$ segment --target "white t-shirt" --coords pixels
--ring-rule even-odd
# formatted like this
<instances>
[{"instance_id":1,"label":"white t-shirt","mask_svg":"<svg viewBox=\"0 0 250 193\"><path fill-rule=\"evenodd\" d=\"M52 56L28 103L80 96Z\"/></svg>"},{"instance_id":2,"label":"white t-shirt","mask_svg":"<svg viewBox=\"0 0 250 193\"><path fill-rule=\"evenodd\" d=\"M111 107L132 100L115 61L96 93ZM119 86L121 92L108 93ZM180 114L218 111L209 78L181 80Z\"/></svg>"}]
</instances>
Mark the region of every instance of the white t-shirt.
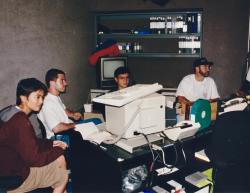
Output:
<instances>
[{"instance_id":1,"label":"white t-shirt","mask_svg":"<svg viewBox=\"0 0 250 193\"><path fill-rule=\"evenodd\" d=\"M58 125L60 123L72 123L72 122L68 117L65 111L65 106L59 96L51 95L53 94L48 93L44 100L44 102L42 108L38 114L38 118L40 119L44 126L46 130L46 135L48 139L54 136L53 130L52 129Z\"/></svg>"},{"instance_id":2,"label":"white t-shirt","mask_svg":"<svg viewBox=\"0 0 250 193\"><path fill-rule=\"evenodd\" d=\"M208 99L206 100L218 98L220 97L218 93L216 85L214 81L211 77L205 77L203 81L197 81L194 74L190 74L190 75L185 76L181 81L177 89L176 96L183 96L190 101L195 101L199 99Z\"/></svg>"}]
</instances>

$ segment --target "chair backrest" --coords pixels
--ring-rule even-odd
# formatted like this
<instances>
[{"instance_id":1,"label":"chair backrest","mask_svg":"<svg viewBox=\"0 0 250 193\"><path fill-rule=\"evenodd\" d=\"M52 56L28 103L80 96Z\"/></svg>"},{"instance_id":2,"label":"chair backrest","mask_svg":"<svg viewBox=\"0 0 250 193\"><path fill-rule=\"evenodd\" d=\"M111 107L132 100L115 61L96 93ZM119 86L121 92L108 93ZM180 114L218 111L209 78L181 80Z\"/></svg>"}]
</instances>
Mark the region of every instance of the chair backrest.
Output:
<instances>
[{"instance_id":1,"label":"chair backrest","mask_svg":"<svg viewBox=\"0 0 250 193\"><path fill-rule=\"evenodd\" d=\"M41 131L42 137L43 138L45 139L46 137L46 131L45 127L42 122L41 122L39 118L37 118L38 124L39 122L39 127Z\"/></svg>"},{"instance_id":2,"label":"chair backrest","mask_svg":"<svg viewBox=\"0 0 250 193\"><path fill-rule=\"evenodd\" d=\"M250 131L249 127L250 123L250 112L246 111L233 111L235 112L230 112L220 115L212 128L213 133L210 141L208 145L206 153L208 153L208 155L214 163L220 162L221 163L242 163L249 162L250 157L250 153L249 149L250 145Z\"/></svg>"}]
</instances>

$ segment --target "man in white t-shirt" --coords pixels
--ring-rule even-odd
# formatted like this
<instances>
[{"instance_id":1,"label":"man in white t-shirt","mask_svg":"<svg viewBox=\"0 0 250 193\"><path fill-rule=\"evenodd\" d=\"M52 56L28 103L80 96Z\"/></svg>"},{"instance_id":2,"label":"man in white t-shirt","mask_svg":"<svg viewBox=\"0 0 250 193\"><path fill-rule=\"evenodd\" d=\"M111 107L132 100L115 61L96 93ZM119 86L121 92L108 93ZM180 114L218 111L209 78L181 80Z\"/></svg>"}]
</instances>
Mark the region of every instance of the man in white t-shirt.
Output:
<instances>
[{"instance_id":1,"label":"man in white t-shirt","mask_svg":"<svg viewBox=\"0 0 250 193\"><path fill-rule=\"evenodd\" d=\"M48 93L44 100L43 106L38 115L39 120L40 119L44 126L46 130L46 137L49 139L54 136L54 134L71 129L75 129L75 125L71 119L76 120L78 120L82 118L81 114L78 112L73 112L66 108L62 101L60 97L60 94L65 92L67 84L66 79L65 73L61 70L57 69L50 69L46 74L45 80L48 88Z\"/></svg>"},{"instance_id":2,"label":"man in white t-shirt","mask_svg":"<svg viewBox=\"0 0 250 193\"><path fill-rule=\"evenodd\" d=\"M190 105L198 99L206 99L210 101L211 102L213 102L219 99L220 97L218 93L216 85L214 81L209 75L210 70L213 63L208 61L206 58L200 58L196 60L195 60L193 64L194 70L194 74L191 74L184 77L181 81L177 89L177 93L176 94L177 98L177 102L186 104Z\"/></svg>"}]
</instances>

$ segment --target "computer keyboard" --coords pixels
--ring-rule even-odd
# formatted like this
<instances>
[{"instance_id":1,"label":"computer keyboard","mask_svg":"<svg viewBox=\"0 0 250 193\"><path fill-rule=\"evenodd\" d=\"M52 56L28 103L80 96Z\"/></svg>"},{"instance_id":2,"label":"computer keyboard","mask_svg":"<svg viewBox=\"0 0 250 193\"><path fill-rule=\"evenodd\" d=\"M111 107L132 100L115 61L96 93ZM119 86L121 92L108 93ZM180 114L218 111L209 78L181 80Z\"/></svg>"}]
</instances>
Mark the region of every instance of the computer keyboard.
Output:
<instances>
[{"instance_id":1,"label":"computer keyboard","mask_svg":"<svg viewBox=\"0 0 250 193\"><path fill-rule=\"evenodd\" d=\"M152 84L138 84L124 89L109 93L106 94L95 98L92 100L95 102L101 103L114 106L122 106L136 99L153 93L162 89L163 88L162 85L158 84L159 83L156 83Z\"/></svg>"}]
</instances>

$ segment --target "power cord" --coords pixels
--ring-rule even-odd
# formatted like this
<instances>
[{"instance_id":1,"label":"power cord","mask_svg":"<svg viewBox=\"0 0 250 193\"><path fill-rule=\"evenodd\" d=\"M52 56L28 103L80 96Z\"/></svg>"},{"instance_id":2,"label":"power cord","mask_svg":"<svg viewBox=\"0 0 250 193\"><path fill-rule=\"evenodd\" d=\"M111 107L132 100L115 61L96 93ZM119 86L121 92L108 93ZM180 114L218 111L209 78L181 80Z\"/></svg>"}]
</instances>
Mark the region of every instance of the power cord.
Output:
<instances>
[{"instance_id":1,"label":"power cord","mask_svg":"<svg viewBox=\"0 0 250 193\"><path fill-rule=\"evenodd\" d=\"M126 132L127 130L133 122L139 113L141 109L141 105L142 101L138 106L138 107L131 117L132 117L128 122L123 129L123 132L115 138L110 140L107 140L103 141L103 143L108 144L114 144L120 140Z\"/></svg>"},{"instance_id":2,"label":"power cord","mask_svg":"<svg viewBox=\"0 0 250 193\"><path fill-rule=\"evenodd\" d=\"M172 163L172 167L169 168L173 168L176 167L178 160L178 155L177 150L174 142L172 145L173 149L174 147L175 156L175 160L173 164ZM161 134L164 138L169 139L167 135L162 131ZM167 146L162 147L164 148Z\"/></svg>"},{"instance_id":3,"label":"power cord","mask_svg":"<svg viewBox=\"0 0 250 193\"><path fill-rule=\"evenodd\" d=\"M182 143L180 142L181 149L185 163L186 165L187 161L186 154L183 147Z\"/></svg>"},{"instance_id":4,"label":"power cord","mask_svg":"<svg viewBox=\"0 0 250 193\"><path fill-rule=\"evenodd\" d=\"M157 155L150 165L149 172L149 179L148 177L149 180L146 186L148 187L146 188L148 188L152 187L154 175L153 174L154 170L154 166L156 161L160 156L161 155L157 152L156 151Z\"/></svg>"},{"instance_id":5,"label":"power cord","mask_svg":"<svg viewBox=\"0 0 250 193\"><path fill-rule=\"evenodd\" d=\"M178 154L177 149L174 143L173 146L175 153L175 161L173 165L174 166L176 166L178 161Z\"/></svg>"},{"instance_id":6,"label":"power cord","mask_svg":"<svg viewBox=\"0 0 250 193\"><path fill-rule=\"evenodd\" d=\"M168 168L172 168L175 166L171 165L168 165L165 160L165 153L163 149L161 149L163 148L155 144L152 144L152 148L155 150L157 150L161 152L162 154L162 159L164 166L166 166Z\"/></svg>"},{"instance_id":7,"label":"power cord","mask_svg":"<svg viewBox=\"0 0 250 193\"><path fill-rule=\"evenodd\" d=\"M141 133L137 131L138 134L142 134L146 140L150 149L152 156L152 158L153 162L155 158L154 153L152 147L152 145L148 138L146 134L142 133Z\"/></svg>"},{"instance_id":8,"label":"power cord","mask_svg":"<svg viewBox=\"0 0 250 193\"><path fill-rule=\"evenodd\" d=\"M152 155L152 161L149 168L149 183L148 181L147 186L148 188L152 186L153 182L153 176L152 174L154 170L154 165L156 161L159 156L158 152L157 151L157 156L155 156L152 148L152 145L147 136L147 135L138 131L136 131L135 130L134 135L143 135L146 140L149 147L150 151Z\"/></svg>"}]
</instances>

